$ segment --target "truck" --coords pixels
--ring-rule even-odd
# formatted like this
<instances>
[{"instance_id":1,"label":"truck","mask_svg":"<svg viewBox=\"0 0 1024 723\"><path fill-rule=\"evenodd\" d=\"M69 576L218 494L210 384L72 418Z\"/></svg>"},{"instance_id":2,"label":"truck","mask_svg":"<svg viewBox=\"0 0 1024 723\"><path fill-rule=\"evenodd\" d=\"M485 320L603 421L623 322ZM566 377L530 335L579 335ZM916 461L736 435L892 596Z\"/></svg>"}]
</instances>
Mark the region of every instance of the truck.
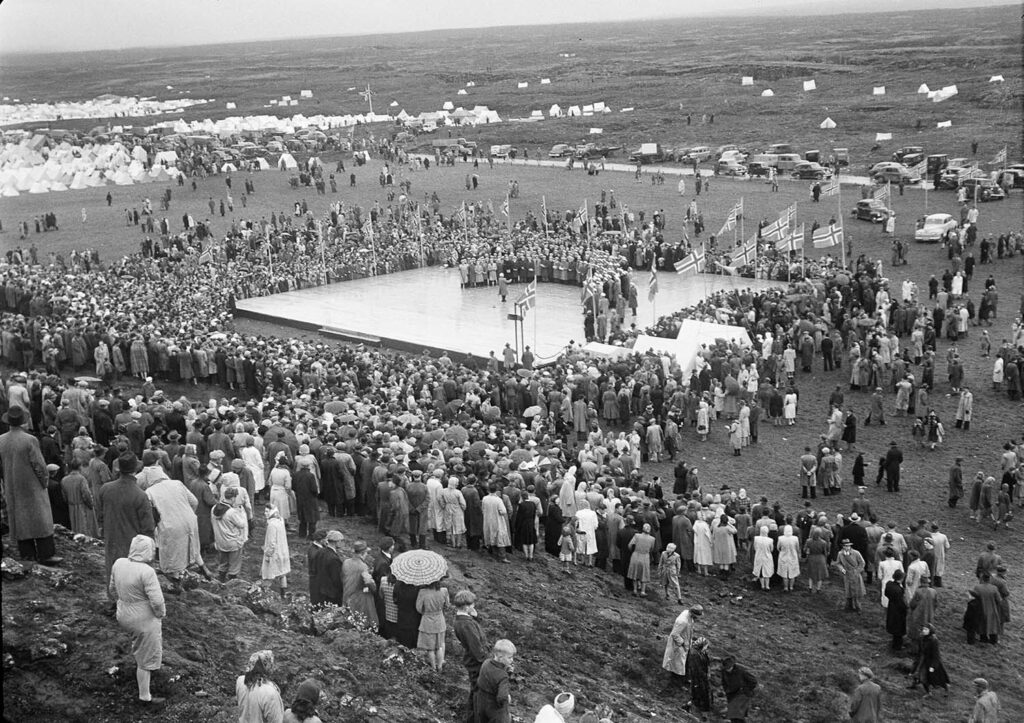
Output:
<instances>
[{"instance_id":1,"label":"truck","mask_svg":"<svg viewBox=\"0 0 1024 723\"><path fill-rule=\"evenodd\" d=\"M645 163L653 163L663 161L665 157L664 152L659 143L642 143L639 149L630 154L629 161L643 164Z\"/></svg>"}]
</instances>

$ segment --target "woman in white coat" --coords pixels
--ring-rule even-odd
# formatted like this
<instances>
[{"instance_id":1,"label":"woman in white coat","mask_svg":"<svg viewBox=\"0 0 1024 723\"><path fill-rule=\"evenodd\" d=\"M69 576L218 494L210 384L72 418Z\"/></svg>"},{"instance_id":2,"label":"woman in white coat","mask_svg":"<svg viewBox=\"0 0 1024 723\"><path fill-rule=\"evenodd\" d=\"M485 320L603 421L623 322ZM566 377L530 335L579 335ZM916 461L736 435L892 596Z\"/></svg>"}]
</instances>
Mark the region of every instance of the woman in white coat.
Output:
<instances>
[{"instance_id":1,"label":"woman in white coat","mask_svg":"<svg viewBox=\"0 0 1024 723\"><path fill-rule=\"evenodd\" d=\"M261 570L261 577L265 584L276 585L282 598L284 598L287 590L287 576L290 572L290 554L285 526L279 510L271 503L265 510L267 525L264 543L264 553Z\"/></svg>"},{"instance_id":2,"label":"woman in white coat","mask_svg":"<svg viewBox=\"0 0 1024 723\"><path fill-rule=\"evenodd\" d=\"M269 502L279 510L282 520L288 520L291 515L291 498L292 480L286 455L281 451L277 456L275 468L271 470L268 480L270 488Z\"/></svg>"},{"instance_id":3,"label":"woman in white coat","mask_svg":"<svg viewBox=\"0 0 1024 723\"><path fill-rule=\"evenodd\" d=\"M712 536L711 530L709 525L702 515L693 523L694 547L694 562L700 575L708 576L713 563Z\"/></svg>"},{"instance_id":4,"label":"woman in white coat","mask_svg":"<svg viewBox=\"0 0 1024 723\"><path fill-rule=\"evenodd\" d=\"M788 426L791 426L795 424L797 409L797 403L798 399L796 393L790 388L784 396L784 417Z\"/></svg>"},{"instance_id":5,"label":"woman in white coat","mask_svg":"<svg viewBox=\"0 0 1024 723\"><path fill-rule=\"evenodd\" d=\"M774 574L773 541L769 535L769 529L767 525L759 527L759 533L753 540L754 559L752 572L759 580L762 590L768 591L770 586L770 579Z\"/></svg>"},{"instance_id":6,"label":"woman in white coat","mask_svg":"<svg viewBox=\"0 0 1024 723\"><path fill-rule=\"evenodd\" d=\"M778 551L778 574L783 580L785 591L792 591L794 583L800 574L800 554L801 550L800 539L794 535L792 526L786 525L776 543Z\"/></svg>"}]
</instances>

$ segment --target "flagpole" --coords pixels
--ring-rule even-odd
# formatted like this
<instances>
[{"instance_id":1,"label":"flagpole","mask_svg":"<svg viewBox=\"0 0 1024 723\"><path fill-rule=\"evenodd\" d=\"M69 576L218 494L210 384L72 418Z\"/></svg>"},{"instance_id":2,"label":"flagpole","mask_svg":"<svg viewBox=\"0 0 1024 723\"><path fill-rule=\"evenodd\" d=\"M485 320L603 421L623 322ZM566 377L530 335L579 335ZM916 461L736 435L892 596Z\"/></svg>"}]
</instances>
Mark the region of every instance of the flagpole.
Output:
<instances>
[{"instance_id":1,"label":"flagpole","mask_svg":"<svg viewBox=\"0 0 1024 723\"><path fill-rule=\"evenodd\" d=\"M542 201L543 223L542 225L545 237L548 238L548 217L546 203L546 199L544 195L542 195Z\"/></svg>"},{"instance_id":2,"label":"flagpole","mask_svg":"<svg viewBox=\"0 0 1024 723\"><path fill-rule=\"evenodd\" d=\"M538 328L539 316L536 311L536 294L539 287L538 280L538 262L535 262L534 269L535 273L534 278L534 308L534 354L536 357L539 353L538 342Z\"/></svg>"},{"instance_id":3,"label":"flagpole","mask_svg":"<svg viewBox=\"0 0 1024 723\"><path fill-rule=\"evenodd\" d=\"M321 272L324 277L324 281L326 284L326 274L325 251L325 244L322 225L322 221L317 220L317 229L319 240L321 260Z\"/></svg>"},{"instance_id":4,"label":"flagpole","mask_svg":"<svg viewBox=\"0 0 1024 723\"><path fill-rule=\"evenodd\" d=\"M836 181L837 195L837 201L838 205L837 212L837 220L841 225L842 219L842 208L841 185L837 177ZM842 260L841 261L843 271L847 268L846 264L845 245L845 232L842 236L841 247Z\"/></svg>"},{"instance_id":5,"label":"flagpole","mask_svg":"<svg viewBox=\"0 0 1024 723\"><path fill-rule=\"evenodd\" d=\"M511 213L510 198L510 194L508 191L506 194L506 205L505 203L507 226L507 232L510 239L511 239Z\"/></svg>"}]
</instances>

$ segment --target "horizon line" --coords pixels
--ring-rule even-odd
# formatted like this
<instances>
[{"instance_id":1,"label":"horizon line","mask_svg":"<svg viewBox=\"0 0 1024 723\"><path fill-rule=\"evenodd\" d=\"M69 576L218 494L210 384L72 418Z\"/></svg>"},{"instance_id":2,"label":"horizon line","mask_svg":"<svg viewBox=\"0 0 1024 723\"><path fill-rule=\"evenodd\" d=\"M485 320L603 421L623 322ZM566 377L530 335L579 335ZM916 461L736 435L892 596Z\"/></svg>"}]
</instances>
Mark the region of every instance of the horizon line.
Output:
<instances>
[{"instance_id":1,"label":"horizon line","mask_svg":"<svg viewBox=\"0 0 1024 723\"><path fill-rule=\"evenodd\" d=\"M305 40L321 40L335 38L365 38L379 36L423 35L431 33L453 32L479 30L492 30L502 28L516 29L536 27L587 26L610 24L622 24L621 20L582 20L574 22L526 22L510 24L460 26L419 30L399 30L383 32L327 33L323 34L268 37L212 42L137 45L118 47L71 50L28 50L0 51L0 58L93 53L102 53L186 48L223 47L257 43L286 42ZM695 14L661 14L632 18L627 23L640 23L658 20L750 18L776 17L790 15L797 8L801 8L809 16L838 16L933 12L937 9L951 11L966 10L995 9L1019 5L1015 2L986 5L981 8L967 4L959 4L936 8L896 8L881 10L854 10L846 9L830 12L828 6L819 6L809 1L781 6L770 6L759 9L756 5L740 9ZM959 0L959 3L967 3L971 0Z\"/></svg>"}]
</instances>

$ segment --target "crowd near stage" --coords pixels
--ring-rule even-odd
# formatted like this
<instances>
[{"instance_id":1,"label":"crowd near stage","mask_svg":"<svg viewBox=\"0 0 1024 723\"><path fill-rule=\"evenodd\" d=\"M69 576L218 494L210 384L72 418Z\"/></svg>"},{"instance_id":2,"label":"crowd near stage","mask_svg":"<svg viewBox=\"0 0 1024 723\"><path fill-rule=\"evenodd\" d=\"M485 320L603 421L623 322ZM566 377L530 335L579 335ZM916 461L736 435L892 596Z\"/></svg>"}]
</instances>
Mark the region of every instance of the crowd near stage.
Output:
<instances>
[{"instance_id":1,"label":"crowd near stage","mask_svg":"<svg viewBox=\"0 0 1024 723\"><path fill-rule=\"evenodd\" d=\"M495 286L461 288L459 269L430 267L238 301L236 315L327 334L347 340L417 352L425 350L486 358L492 350L499 358L506 342L515 347L516 323L507 316L517 312L516 303L526 285L512 284L503 303ZM582 288L573 284L538 283L535 308L524 313L519 345L528 344L540 362L556 357L568 343L585 344ZM681 276L671 271L658 273L658 292L653 303L648 298L649 271L632 271L632 276L639 293L637 319L628 313L624 325L636 323L640 330L652 324L659 309L663 312L693 306L709 294L724 289L766 289L779 283L740 277L701 274Z\"/></svg>"}]
</instances>

